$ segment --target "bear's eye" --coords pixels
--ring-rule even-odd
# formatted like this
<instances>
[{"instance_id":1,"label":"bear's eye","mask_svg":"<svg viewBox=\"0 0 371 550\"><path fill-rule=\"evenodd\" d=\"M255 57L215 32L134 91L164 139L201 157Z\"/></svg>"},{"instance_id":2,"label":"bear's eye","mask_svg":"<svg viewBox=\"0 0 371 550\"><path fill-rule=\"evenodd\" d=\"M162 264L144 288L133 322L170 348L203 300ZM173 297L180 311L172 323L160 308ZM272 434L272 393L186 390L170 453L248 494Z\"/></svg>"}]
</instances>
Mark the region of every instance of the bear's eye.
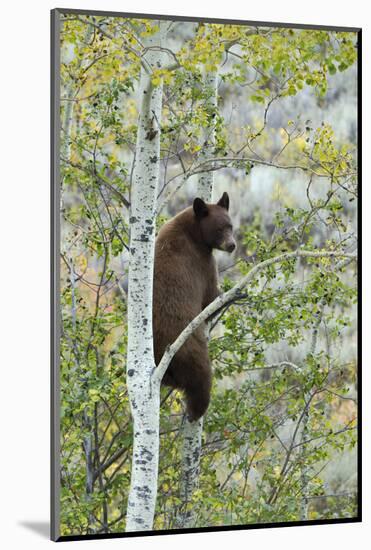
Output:
<instances>
[{"instance_id":1,"label":"bear's eye","mask_svg":"<svg viewBox=\"0 0 371 550\"><path fill-rule=\"evenodd\" d=\"M217 230L217 234L220 235L222 235L224 231L224 228L218 228Z\"/></svg>"}]
</instances>

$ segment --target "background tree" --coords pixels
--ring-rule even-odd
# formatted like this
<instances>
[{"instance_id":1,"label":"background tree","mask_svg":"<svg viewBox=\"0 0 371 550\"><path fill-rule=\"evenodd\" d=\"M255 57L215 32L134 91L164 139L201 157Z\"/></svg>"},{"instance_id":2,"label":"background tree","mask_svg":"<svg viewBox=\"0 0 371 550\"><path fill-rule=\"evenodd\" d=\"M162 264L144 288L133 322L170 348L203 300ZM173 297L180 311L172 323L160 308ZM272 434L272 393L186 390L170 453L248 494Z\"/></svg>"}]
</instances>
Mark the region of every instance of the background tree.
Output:
<instances>
[{"instance_id":1,"label":"background tree","mask_svg":"<svg viewBox=\"0 0 371 550\"><path fill-rule=\"evenodd\" d=\"M283 521L356 515L355 480L351 475L356 437L356 355L354 339L355 289L352 258L356 244L356 191L354 90L355 86L356 34L204 24L168 24L166 48L148 50L148 42L159 32L159 22L118 18L64 15L62 30L62 127L69 118L67 104L74 103L71 124L62 131L62 322L61 363L62 404L61 417L61 514L63 534L124 531L131 473L132 433L125 372L127 348L127 272L129 257L129 206L133 207L138 131L138 85L144 63L153 88L163 92L161 115L153 115L153 139L160 141L156 227L189 203L197 191L196 178L215 173L215 190L230 192L239 246L234 262L219 263L223 289L227 291L238 281L247 277L248 286L220 309L220 322L212 324L210 345L215 375L211 406L205 419L198 488L184 501L179 473L183 449L179 437L183 405L178 392L163 392L161 402L159 491L153 528L174 528L187 507L196 526ZM218 75L218 102L213 106L205 75ZM147 55L165 55L167 67L146 66ZM208 129L215 131L215 146L208 148ZM315 254L312 259L294 252L305 250ZM318 257L316 251L326 249L327 255ZM335 123L337 134L323 116Z\"/></svg>"}]
</instances>

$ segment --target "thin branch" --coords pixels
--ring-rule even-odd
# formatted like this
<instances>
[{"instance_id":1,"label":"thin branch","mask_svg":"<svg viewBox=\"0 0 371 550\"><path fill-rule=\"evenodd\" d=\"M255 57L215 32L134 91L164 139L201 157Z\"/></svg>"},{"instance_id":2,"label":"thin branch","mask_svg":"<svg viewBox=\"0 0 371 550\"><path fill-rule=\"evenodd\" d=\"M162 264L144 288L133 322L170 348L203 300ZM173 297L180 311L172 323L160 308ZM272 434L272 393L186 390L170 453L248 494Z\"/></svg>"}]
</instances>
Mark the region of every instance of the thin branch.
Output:
<instances>
[{"instance_id":1,"label":"thin branch","mask_svg":"<svg viewBox=\"0 0 371 550\"><path fill-rule=\"evenodd\" d=\"M83 165L75 163L65 158L61 158L61 160L72 167L80 170L90 175L101 183L106 187L113 193L114 193L119 200L123 203L126 208L130 209L130 203L123 194L112 185L107 179L97 172L93 168L85 167Z\"/></svg>"}]
</instances>

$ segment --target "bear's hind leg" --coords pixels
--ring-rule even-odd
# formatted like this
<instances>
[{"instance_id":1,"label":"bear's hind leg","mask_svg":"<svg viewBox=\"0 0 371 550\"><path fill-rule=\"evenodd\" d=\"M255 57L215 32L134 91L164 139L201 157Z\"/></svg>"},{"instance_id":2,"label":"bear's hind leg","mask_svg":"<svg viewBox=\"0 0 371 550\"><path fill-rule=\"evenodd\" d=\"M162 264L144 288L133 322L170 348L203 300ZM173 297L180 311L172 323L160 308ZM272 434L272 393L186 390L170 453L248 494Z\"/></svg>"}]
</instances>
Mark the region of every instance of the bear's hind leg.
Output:
<instances>
[{"instance_id":1,"label":"bear's hind leg","mask_svg":"<svg viewBox=\"0 0 371 550\"><path fill-rule=\"evenodd\" d=\"M187 411L190 421L195 421L202 417L206 412L210 401L211 381L211 377L210 366L208 365L206 369L204 368L193 372L192 380L189 380L185 388L185 395L187 407Z\"/></svg>"}]
</instances>

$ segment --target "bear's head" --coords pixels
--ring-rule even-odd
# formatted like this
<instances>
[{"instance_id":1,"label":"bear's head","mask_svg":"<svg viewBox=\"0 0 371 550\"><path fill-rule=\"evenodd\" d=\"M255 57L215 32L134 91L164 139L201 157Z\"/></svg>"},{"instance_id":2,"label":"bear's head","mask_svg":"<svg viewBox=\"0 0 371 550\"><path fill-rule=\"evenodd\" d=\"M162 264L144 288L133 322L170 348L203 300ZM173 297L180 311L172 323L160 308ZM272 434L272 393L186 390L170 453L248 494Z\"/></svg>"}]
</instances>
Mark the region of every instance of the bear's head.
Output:
<instances>
[{"instance_id":1,"label":"bear's head","mask_svg":"<svg viewBox=\"0 0 371 550\"><path fill-rule=\"evenodd\" d=\"M230 253L234 251L236 247L236 243L233 236L233 229L231 220L228 213L229 207L229 196L225 191L220 200L215 204L207 204L200 198L195 198L193 204L193 209L196 221L199 225L201 236L203 241L208 247L226 251Z\"/></svg>"}]
</instances>

